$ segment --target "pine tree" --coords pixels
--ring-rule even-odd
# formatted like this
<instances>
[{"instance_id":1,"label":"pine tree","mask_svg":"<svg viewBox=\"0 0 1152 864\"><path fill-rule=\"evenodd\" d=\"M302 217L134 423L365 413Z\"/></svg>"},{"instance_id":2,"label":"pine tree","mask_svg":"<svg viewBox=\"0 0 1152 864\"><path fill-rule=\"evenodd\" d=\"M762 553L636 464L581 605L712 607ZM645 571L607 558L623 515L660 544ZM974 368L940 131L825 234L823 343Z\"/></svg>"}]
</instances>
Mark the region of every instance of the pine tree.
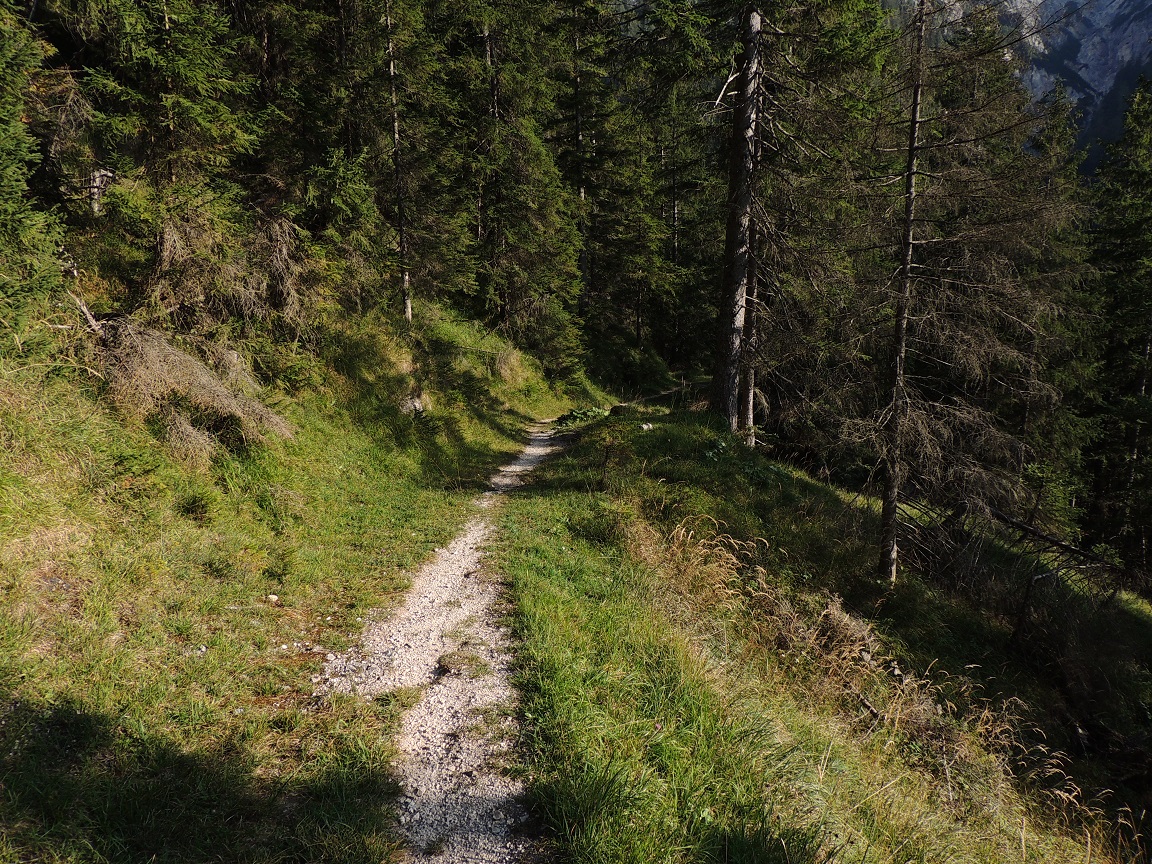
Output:
<instances>
[{"instance_id":1,"label":"pine tree","mask_svg":"<svg viewBox=\"0 0 1152 864\"><path fill-rule=\"evenodd\" d=\"M464 152L459 169L472 198L469 206L473 231L472 256L475 262L476 302L483 314L520 344L540 353L551 373L565 374L579 364L579 339L573 315L579 284L579 239L573 195L563 184L552 147L545 137L544 124L553 109L555 93L551 71L557 10L549 3L525 8L498 5L447 3L435 13L445 47L443 71L462 87L453 119L460 131L451 149Z\"/></svg>"},{"instance_id":2,"label":"pine tree","mask_svg":"<svg viewBox=\"0 0 1152 864\"><path fill-rule=\"evenodd\" d=\"M892 330L874 354L882 359L882 402L876 425L884 489L879 573L893 582L897 576L899 510L908 495L972 513L1016 513L1026 499L1021 467L1034 458L1022 427L1021 406L1053 405L1059 397L1042 373L1052 346L1053 307L1065 284L1078 278L1074 251L1060 248L1060 239L1078 219L1067 153L1037 145L1054 121L1021 85L994 7L969 9L957 17L927 1L919 3L910 29L905 114L901 124L906 139L889 147L902 158L893 176L904 181L893 247L898 268L888 287Z\"/></svg>"},{"instance_id":3,"label":"pine tree","mask_svg":"<svg viewBox=\"0 0 1152 864\"><path fill-rule=\"evenodd\" d=\"M716 370L713 377L712 409L726 419L731 430L736 432L739 422L739 392L749 292L755 292L755 269L752 249L756 228L753 222L753 191L760 154L761 114L765 83L764 60L761 43L764 21L760 10L750 6L741 11L739 23L742 55L738 63L739 74L729 142L729 188L726 205L724 279L721 292L719 337Z\"/></svg>"},{"instance_id":4,"label":"pine tree","mask_svg":"<svg viewBox=\"0 0 1152 864\"><path fill-rule=\"evenodd\" d=\"M231 174L237 162L257 146L256 129L244 100L252 81L235 64L237 36L228 17L213 4L182 0L57 0L43 5L44 27L76 67L56 72L72 82L82 121L54 126L64 142L51 167L73 223L99 229L105 240L101 245L82 244L82 265L98 265L125 286L124 308L148 306L156 316L172 316L188 328L230 314L255 315L264 303L256 280L243 278L247 268L242 247L251 223L239 205L241 191Z\"/></svg>"},{"instance_id":5,"label":"pine tree","mask_svg":"<svg viewBox=\"0 0 1152 864\"><path fill-rule=\"evenodd\" d=\"M77 0L52 6L98 61L84 78L84 87L96 108L98 144L117 173L131 173L141 167L155 182L173 184L194 181L230 163L238 154L249 151L256 142L254 131L236 103L250 88L252 80L233 65L236 46L228 18L213 5L185 0L109 0L87 3Z\"/></svg>"},{"instance_id":6,"label":"pine tree","mask_svg":"<svg viewBox=\"0 0 1152 864\"><path fill-rule=\"evenodd\" d=\"M812 188L807 180L841 132L834 124L835 109L845 96L841 85L854 70L874 63L880 19L877 4L855 0L829 0L807 5L800 10L750 5L724 9L726 22L738 21L742 40L742 58L721 97L732 91L732 129L727 142L729 191L726 210L728 220L724 258L724 285L719 304L718 345L713 376L712 406L734 430L740 425L740 377L752 374L755 363L745 355L744 334L754 335L756 319L745 328L747 296L757 292L759 309L772 301L778 288L791 274L811 272L793 237L805 233L804 222L822 206L805 200ZM743 389L750 399L754 387L746 385ZM763 291L755 286L758 280L764 280Z\"/></svg>"},{"instance_id":7,"label":"pine tree","mask_svg":"<svg viewBox=\"0 0 1152 864\"><path fill-rule=\"evenodd\" d=\"M1104 331L1101 335L1104 344L1096 410L1100 438L1093 448L1094 491L1090 524L1094 537L1115 547L1131 565L1146 569L1152 564L1152 458L1149 452L1149 431L1152 427L1152 296L1147 288L1152 269L1152 82L1143 80L1132 95L1121 140L1111 147L1098 173L1099 222L1095 234L1095 257L1102 272Z\"/></svg>"},{"instance_id":8,"label":"pine tree","mask_svg":"<svg viewBox=\"0 0 1152 864\"><path fill-rule=\"evenodd\" d=\"M60 274L54 255L58 234L50 215L35 207L28 193L28 177L38 158L36 144L27 127L28 120L26 98L32 75L39 66L43 55L42 45L25 29L11 0L0 0L0 303L13 302L20 294L45 288L53 284Z\"/></svg>"},{"instance_id":9,"label":"pine tree","mask_svg":"<svg viewBox=\"0 0 1152 864\"><path fill-rule=\"evenodd\" d=\"M632 386L661 371L652 345L670 340L661 337L659 314L669 303L672 279L669 243L672 226L661 209L663 156L660 131L670 85L658 69L654 52L661 40L643 14L620 4L588 0L571 4L558 21L566 61L558 70L560 89L552 132L559 144L559 163L567 183L576 193L581 244L580 260L581 292L579 300L592 367L606 379Z\"/></svg>"}]
</instances>

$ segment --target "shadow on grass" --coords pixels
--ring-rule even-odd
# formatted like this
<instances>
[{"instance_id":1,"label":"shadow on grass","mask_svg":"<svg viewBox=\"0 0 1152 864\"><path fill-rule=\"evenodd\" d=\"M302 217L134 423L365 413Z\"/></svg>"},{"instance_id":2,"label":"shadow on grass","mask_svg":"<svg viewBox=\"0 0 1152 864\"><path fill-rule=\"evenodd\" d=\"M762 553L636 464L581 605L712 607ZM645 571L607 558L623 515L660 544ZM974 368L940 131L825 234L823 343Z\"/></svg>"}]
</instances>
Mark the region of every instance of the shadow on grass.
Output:
<instances>
[{"instance_id":1,"label":"shadow on grass","mask_svg":"<svg viewBox=\"0 0 1152 864\"><path fill-rule=\"evenodd\" d=\"M637 824L644 825L650 813L634 817L644 793L632 789L625 775L625 766L609 764L575 766L536 783L531 792L533 809L550 828L561 849L584 851L589 860L661 860L673 845L689 864L813 864L830 860L822 854L823 838L821 830L786 826L761 809L740 813L741 807L715 821L710 807L688 814L679 832L661 833L670 825L646 826L649 831L638 831ZM569 860L559 852L559 860Z\"/></svg>"},{"instance_id":2,"label":"shadow on grass","mask_svg":"<svg viewBox=\"0 0 1152 864\"><path fill-rule=\"evenodd\" d=\"M129 734L119 717L93 713L73 703L41 705L8 701L0 720L0 848L16 854L17 860L59 860L123 862L312 861L370 862L388 860L394 850L387 836L387 814L382 805L394 792L394 785L378 769L349 758L306 779L273 784L254 777L240 740L222 741L213 752L190 754L155 733Z\"/></svg>"},{"instance_id":3,"label":"shadow on grass","mask_svg":"<svg viewBox=\"0 0 1152 864\"><path fill-rule=\"evenodd\" d=\"M410 346L425 383L448 403L429 411L400 409L403 402L418 395L410 376L400 371L375 333L335 331L325 338L330 350L328 361L350 385L342 400L350 417L363 431L387 449L409 450L418 454L424 482L434 488L485 489L489 477L508 454L466 433L466 424L484 429L499 440L526 441L522 428L534 418L510 409L492 394L492 383L471 370L459 368L457 362L464 349L449 340L414 335Z\"/></svg>"},{"instance_id":4,"label":"shadow on grass","mask_svg":"<svg viewBox=\"0 0 1152 864\"><path fill-rule=\"evenodd\" d=\"M711 827L703 831L689 860L695 864L805 864L829 861L822 851L819 836L814 832L770 826L754 820L734 827Z\"/></svg>"}]
</instances>

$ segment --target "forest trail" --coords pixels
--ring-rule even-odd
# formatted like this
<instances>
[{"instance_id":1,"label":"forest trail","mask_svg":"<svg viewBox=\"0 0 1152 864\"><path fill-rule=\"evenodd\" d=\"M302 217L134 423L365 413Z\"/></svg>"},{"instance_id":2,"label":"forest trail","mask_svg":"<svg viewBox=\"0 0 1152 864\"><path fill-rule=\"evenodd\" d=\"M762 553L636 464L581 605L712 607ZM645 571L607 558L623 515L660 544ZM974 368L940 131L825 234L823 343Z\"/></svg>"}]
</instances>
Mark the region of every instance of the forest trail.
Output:
<instances>
[{"instance_id":1,"label":"forest trail","mask_svg":"<svg viewBox=\"0 0 1152 864\"><path fill-rule=\"evenodd\" d=\"M396 777L400 784L399 827L414 861L441 864L510 864L534 859L537 845L529 828L529 814L520 802L524 785L504 773L516 734L515 693L510 681L509 634L499 621L500 581L482 570L483 548L493 529L489 518L483 513L470 520L458 536L416 574L403 604L394 613L368 623L357 648L328 660L318 694L345 693L371 698L393 692L403 703L419 694L418 701L404 713L397 743ZM547 426L533 428L529 442L519 457L492 477L490 490L476 502L481 509L490 509L503 492L523 484L526 474L558 448Z\"/></svg>"}]
</instances>

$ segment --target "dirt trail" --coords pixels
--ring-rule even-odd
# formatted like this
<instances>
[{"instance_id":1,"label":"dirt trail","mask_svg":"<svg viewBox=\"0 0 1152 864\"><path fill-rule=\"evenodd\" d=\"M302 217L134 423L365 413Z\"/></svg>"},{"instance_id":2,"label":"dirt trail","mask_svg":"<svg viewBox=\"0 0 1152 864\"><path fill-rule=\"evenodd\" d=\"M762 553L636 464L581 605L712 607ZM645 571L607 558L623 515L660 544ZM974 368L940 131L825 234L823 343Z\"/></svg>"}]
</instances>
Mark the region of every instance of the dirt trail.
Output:
<instances>
[{"instance_id":1,"label":"dirt trail","mask_svg":"<svg viewBox=\"0 0 1152 864\"><path fill-rule=\"evenodd\" d=\"M469 522L455 540L415 575L403 605L390 616L367 625L358 648L327 661L318 693L353 693L369 698L405 688L423 688L418 702L404 714L397 744L401 754L396 771L403 792L398 806L400 826L414 861L441 864L510 864L535 859L536 844L526 829L529 815L520 802L524 785L503 772L516 733L515 694L509 679L509 633L499 622L495 607L500 595L500 584L481 570L483 547L492 530L488 517L482 513ZM523 453L491 479L491 489L476 502L481 509L490 508L501 493L522 483L526 474L557 448L547 429L537 429Z\"/></svg>"}]
</instances>

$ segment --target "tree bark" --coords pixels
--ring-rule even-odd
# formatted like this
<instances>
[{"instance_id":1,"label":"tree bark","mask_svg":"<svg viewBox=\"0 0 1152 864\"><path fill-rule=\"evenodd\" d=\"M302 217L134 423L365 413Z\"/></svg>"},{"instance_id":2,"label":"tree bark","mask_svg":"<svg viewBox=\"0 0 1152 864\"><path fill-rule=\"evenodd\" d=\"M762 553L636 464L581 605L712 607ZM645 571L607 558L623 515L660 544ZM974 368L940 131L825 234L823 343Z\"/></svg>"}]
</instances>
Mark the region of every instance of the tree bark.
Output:
<instances>
[{"instance_id":1,"label":"tree bark","mask_svg":"<svg viewBox=\"0 0 1152 864\"><path fill-rule=\"evenodd\" d=\"M483 26L482 35L485 52L485 62L489 77L489 115L492 121L491 136L497 135L496 127L502 118L500 86L500 71L496 40L489 25L486 21ZM492 241L489 268L494 279L498 271L504 241L500 219L501 185L497 180L491 186L489 211L493 214L484 232ZM512 302L506 279L500 279L497 287L500 324L506 327L511 324L513 315ZM492 147L494 139L490 139L488 147Z\"/></svg>"},{"instance_id":2,"label":"tree bark","mask_svg":"<svg viewBox=\"0 0 1152 864\"><path fill-rule=\"evenodd\" d=\"M573 45L573 91L576 175L579 201L578 228L581 240L578 262L582 285L581 299L584 303L591 286L590 240L587 213L587 192L585 178L585 146L581 56L580 23L578 10L574 4L572 13L574 26Z\"/></svg>"},{"instance_id":3,"label":"tree bark","mask_svg":"<svg viewBox=\"0 0 1152 864\"><path fill-rule=\"evenodd\" d=\"M741 36L743 47L740 78L739 102L733 111L725 240L725 264L716 366L712 384L712 410L726 418L731 431L737 431L739 418L739 384L751 249L753 186L756 164L759 100L762 74L760 52L762 17L759 10L749 6L741 14Z\"/></svg>"},{"instance_id":4,"label":"tree bark","mask_svg":"<svg viewBox=\"0 0 1152 864\"><path fill-rule=\"evenodd\" d=\"M672 264L678 267L680 262L680 210L678 165L679 135L676 115L674 111L671 118L672 136L671 161L671 256Z\"/></svg>"},{"instance_id":5,"label":"tree bark","mask_svg":"<svg viewBox=\"0 0 1152 864\"><path fill-rule=\"evenodd\" d=\"M758 287L754 272L749 281L746 304L748 308L745 318L743 353L743 366L740 390L740 428L743 432L745 443L751 447L756 444L755 425L756 369L754 356L756 341L756 318L755 309Z\"/></svg>"},{"instance_id":6,"label":"tree bark","mask_svg":"<svg viewBox=\"0 0 1152 864\"><path fill-rule=\"evenodd\" d=\"M394 198L397 218L398 248L402 300L405 320L409 325L412 321L412 299L409 260L408 235L403 184L404 177L403 170L397 79L391 10L391 1L385 3L385 20L387 31L387 45L393 148Z\"/></svg>"},{"instance_id":7,"label":"tree bark","mask_svg":"<svg viewBox=\"0 0 1152 864\"><path fill-rule=\"evenodd\" d=\"M883 479L879 575L894 585L897 579L899 560L898 532L900 499L905 471L903 445L908 407L905 374L907 347L907 332L913 285L912 275L916 211L917 175L920 142L924 68L923 59L927 29L926 0L918 0L914 25L913 79L904 175L904 210L901 239L901 262L892 346L892 371L891 400L886 412L884 442L882 457Z\"/></svg>"},{"instance_id":8,"label":"tree bark","mask_svg":"<svg viewBox=\"0 0 1152 864\"><path fill-rule=\"evenodd\" d=\"M758 326L757 301L760 288L759 279L758 259L762 238L754 228L750 240L750 263L746 286L746 310L743 335L741 359L742 374L740 386L739 406L740 412L739 426L747 446L754 447L756 442L755 429L756 361Z\"/></svg>"},{"instance_id":9,"label":"tree bark","mask_svg":"<svg viewBox=\"0 0 1152 864\"><path fill-rule=\"evenodd\" d=\"M1142 423L1138 418L1129 425L1127 436L1128 466L1127 479L1125 488L1126 498L1129 502L1127 509L1130 509L1130 494L1134 486L1140 458L1140 450ZM1147 395L1150 373L1152 373L1152 316L1150 316L1145 333L1145 339L1141 357L1141 362L1139 379L1134 390L1136 396L1142 398Z\"/></svg>"}]
</instances>

